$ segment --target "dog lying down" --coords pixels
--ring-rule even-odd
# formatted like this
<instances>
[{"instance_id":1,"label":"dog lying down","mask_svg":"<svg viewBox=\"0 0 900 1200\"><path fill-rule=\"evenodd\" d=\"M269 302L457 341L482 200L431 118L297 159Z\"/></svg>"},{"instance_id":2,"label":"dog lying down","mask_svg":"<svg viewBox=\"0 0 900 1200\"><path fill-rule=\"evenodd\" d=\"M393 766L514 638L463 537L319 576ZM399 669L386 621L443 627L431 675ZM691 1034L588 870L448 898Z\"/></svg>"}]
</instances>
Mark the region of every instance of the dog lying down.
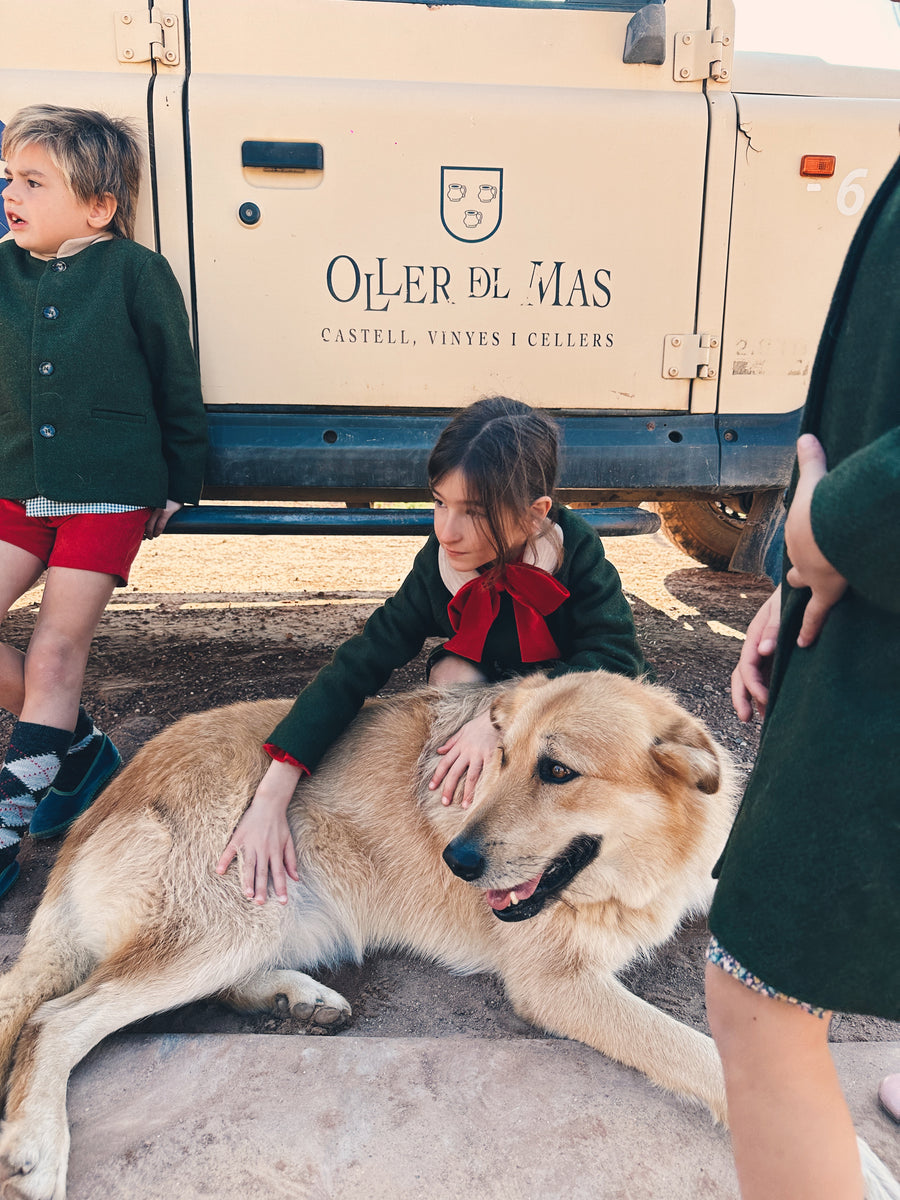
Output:
<instances>
[{"instance_id":1,"label":"dog lying down","mask_svg":"<svg viewBox=\"0 0 900 1200\"><path fill-rule=\"evenodd\" d=\"M539 675L493 689L493 716L502 744L480 781L472 808L446 807L427 786L436 762L435 749L485 703L484 688L428 689L368 704L299 792L288 813L298 852L300 883L289 882L289 904L254 905L243 898L235 866L219 877L213 867L268 764L261 745L290 702L247 703L186 717L148 743L75 825L61 850L17 964L0 980L0 1065L9 1076L0 1157L3 1196L63 1200L68 1151L65 1099L69 1072L98 1041L130 1022L214 994L245 1012L289 1006L296 1016L328 1025L350 1016L346 1000L304 973L381 948L404 948L456 971L498 974L518 1015L547 1031L584 1042L675 1092L701 1100L720 1121L726 1110L720 1067L712 1042L626 991L614 973L670 936L686 913L704 911L712 895L711 869L731 825L733 793L727 758L704 728L659 687L596 671L548 680Z\"/></svg>"}]
</instances>

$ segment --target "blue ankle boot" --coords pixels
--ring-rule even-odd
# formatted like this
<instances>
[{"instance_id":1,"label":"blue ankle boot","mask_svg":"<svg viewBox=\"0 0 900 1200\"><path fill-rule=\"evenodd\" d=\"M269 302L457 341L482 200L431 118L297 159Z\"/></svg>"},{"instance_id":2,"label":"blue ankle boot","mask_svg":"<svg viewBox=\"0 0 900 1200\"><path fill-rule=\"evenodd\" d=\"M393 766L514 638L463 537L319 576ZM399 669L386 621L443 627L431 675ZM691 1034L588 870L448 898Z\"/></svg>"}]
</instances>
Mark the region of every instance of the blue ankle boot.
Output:
<instances>
[{"instance_id":1,"label":"blue ankle boot","mask_svg":"<svg viewBox=\"0 0 900 1200\"><path fill-rule=\"evenodd\" d=\"M60 791L51 786L40 801L32 817L29 827L30 835L36 839L46 839L55 837L65 832L80 814L87 809L104 785L120 765L121 759L117 749L104 733L96 754L79 783L71 791ZM0 888L4 877L0 873Z\"/></svg>"}]
</instances>

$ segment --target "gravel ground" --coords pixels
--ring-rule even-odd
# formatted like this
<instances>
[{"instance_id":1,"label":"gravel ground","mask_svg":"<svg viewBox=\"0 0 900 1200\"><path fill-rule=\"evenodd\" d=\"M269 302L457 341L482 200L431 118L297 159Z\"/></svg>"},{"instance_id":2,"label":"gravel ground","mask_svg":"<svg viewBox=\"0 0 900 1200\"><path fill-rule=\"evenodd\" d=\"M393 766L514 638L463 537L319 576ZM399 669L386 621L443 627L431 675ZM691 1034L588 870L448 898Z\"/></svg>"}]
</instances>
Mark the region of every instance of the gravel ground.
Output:
<instances>
[{"instance_id":1,"label":"gravel ground","mask_svg":"<svg viewBox=\"0 0 900 1200\"><path fill-rule=\"evenodd\" d=\"M155 733L186 713L239 700L294 695L343 639L358 630L372 610L398 587L422 541L412 537L232 537L168 535L143 547L127 587L116 592L99 626L86 677L85 701L97 721L110 733L126 760ZM728 683L747 623L771 590L767 582L751 576L716 573L698 565L659 535L608 539L606 552L618 568L634 611L639 635L659 681L673 689L687 709L704 719L744 773L749 769L758 744L758 728L739 723L728 700ZM378 955L360 967L347 967L322 979L345 994L355 1010L352 1024L336 1036L527 1036L534 1033L514 1016L496 983L487 977L453 978L435 968L398 956ZM690 923L650 961L631 968L624 979L634 991L688 1023L705 1029L702 975L705 922ZM25 844L20 880L0 906L0 935L14 935L4 943L12 954L37 904L56 853L57 843ZM297 1032L294 1022L236 1015L211 1001L151 1019L144 1028L171 1032ZM838 1040L891 1040L900 1038L900 1026L873 1018L843 1017L834 1019L833 1037ZM25 596L4 624L4 638L24 649L40 602L40 586ZM421 660L395 673L385 692L407 690L422 681ZM10 721L0 720L0 739L9 733Z\"/></svg>"}]
</instances>

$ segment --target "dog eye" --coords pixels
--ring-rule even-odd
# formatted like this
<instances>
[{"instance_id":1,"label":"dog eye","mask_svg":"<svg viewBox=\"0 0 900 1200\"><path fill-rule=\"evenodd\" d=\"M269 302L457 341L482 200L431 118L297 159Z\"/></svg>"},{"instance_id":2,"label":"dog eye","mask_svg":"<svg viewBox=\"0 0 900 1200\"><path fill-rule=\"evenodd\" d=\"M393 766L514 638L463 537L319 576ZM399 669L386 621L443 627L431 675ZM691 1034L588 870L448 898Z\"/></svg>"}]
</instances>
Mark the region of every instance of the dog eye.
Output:
<instances>
[{"instance_id":1,"label":"dog eye","mask_svg":"<svg viewBox=\"0 0 900 1200\"><path fill-rule=\"evenodd\" d=\"M539 777L542 782L553 784L561 784L566 783L578 777L578 772L558 761L548 758L540 758L537 768Z\"/></svg>"}]
</instances>

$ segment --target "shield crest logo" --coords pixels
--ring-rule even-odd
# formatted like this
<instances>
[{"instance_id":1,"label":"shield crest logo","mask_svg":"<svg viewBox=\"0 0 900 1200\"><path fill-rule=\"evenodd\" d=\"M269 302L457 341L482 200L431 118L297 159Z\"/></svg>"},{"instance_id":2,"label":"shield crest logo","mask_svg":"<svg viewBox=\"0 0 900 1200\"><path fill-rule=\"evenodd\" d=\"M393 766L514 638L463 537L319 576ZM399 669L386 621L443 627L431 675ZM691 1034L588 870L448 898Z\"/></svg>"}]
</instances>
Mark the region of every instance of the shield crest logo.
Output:
<instances>
[{"instance_id":1,"label":"shield crest logo","mask_svg":"<svg viewBox=\"0 0 900 1200\"><path fill-rule=\"evenodd\" d=\"M441 220L446 231L457 240L473 243L485 241L499 229L502 216L503 186L503 168L441 167Z\"/></svg>"}]
</instances>

